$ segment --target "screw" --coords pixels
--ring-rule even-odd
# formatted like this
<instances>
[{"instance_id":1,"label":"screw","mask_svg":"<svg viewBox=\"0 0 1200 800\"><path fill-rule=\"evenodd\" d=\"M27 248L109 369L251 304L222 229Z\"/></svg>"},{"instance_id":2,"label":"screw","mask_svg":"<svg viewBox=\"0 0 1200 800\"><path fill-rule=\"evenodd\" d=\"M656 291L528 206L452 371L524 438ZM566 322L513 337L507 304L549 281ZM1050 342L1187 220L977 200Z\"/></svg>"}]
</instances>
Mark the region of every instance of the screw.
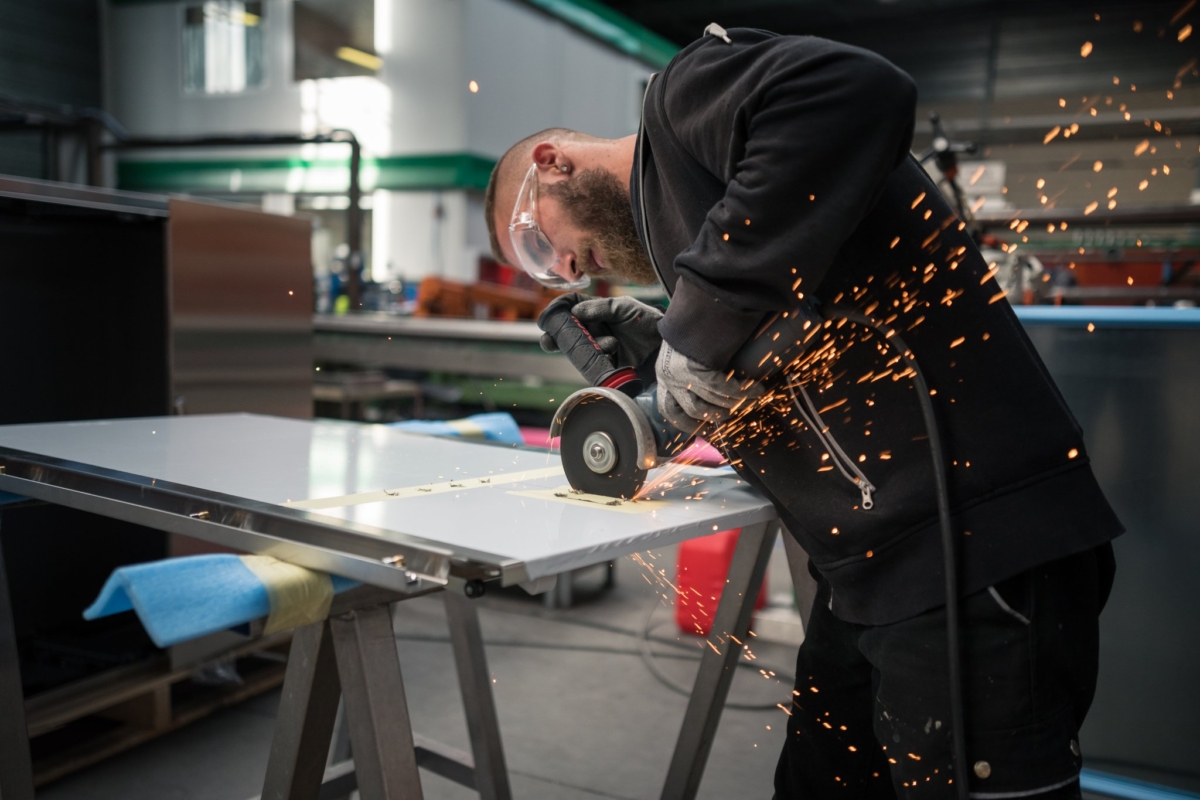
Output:
<instances>
[{"instance_id":1,"label":"screw","mask_svg":"<svg viewBox=\"0 0 1200 800\"><path fill-rule=\"evenodd\" d=\"M465 582L464 587L464 593L466 597L473 599L481 597L485 594L486 589L484 583L476 578Z\"/></svg>"},{"instance_id":2,"label":"screw","mask_svg":"<svg viewBox=\"0 0 1200 800\"><path fill-rule=\"evenodd\" d=\"M208 520L210 517L210 512L206 510L198 512L188 515L192 518L200 520Z\"/></svg>"}]
</instances>

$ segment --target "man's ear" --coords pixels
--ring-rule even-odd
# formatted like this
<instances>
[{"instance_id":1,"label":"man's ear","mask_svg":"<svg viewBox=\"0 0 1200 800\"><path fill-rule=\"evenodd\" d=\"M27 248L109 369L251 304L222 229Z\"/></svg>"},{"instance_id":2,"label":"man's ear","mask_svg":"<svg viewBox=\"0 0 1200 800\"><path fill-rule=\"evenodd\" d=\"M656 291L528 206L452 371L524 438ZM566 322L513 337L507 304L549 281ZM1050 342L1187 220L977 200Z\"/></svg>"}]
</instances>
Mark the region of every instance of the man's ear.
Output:
<instances>
[{"instance_id":1,"label":"man's ear","mask_svg":"<svg viewBox=\"0 0 1200 800\"><path fill-rule=\"evenodd\" d=\"M571 166L570 161L558 146L550 142L540 142L532 149L532 159L543 173L569 173Z\"/></svg>"}]
</instances>

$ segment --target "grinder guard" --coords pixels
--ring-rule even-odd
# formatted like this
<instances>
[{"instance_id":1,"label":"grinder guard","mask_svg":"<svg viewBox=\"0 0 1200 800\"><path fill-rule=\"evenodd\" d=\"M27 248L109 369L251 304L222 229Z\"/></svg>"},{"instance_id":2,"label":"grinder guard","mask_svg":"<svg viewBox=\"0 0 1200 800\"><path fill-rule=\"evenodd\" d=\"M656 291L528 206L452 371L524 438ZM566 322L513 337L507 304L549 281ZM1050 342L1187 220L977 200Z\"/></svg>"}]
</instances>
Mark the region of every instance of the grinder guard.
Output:
<instances>
[{"instance_id":1,"label":"grinder guard","mask_svg":"<svg viewBox=\"0 0 1200 800\"><path fill-rule=\"evenodd\" d=\"M702 424L678 426L666 420L658 410L657 389L655 385L633 398L621 390L599 386L579 390L564 400L552 421L551 436L562 436L560 449L565 473L572 487L585 492L615 497L631 497L641 488L648 470L675 457L691 443ZM753 336L734 356L730 366L743 378L766 380L780 373L801 354L823 320L811 305L805 304L795 310L769 315ZM608 453L609 448L616 448L617 454ZM589 457L594 449L597 458Z\"/></svg>"}]
</instances>

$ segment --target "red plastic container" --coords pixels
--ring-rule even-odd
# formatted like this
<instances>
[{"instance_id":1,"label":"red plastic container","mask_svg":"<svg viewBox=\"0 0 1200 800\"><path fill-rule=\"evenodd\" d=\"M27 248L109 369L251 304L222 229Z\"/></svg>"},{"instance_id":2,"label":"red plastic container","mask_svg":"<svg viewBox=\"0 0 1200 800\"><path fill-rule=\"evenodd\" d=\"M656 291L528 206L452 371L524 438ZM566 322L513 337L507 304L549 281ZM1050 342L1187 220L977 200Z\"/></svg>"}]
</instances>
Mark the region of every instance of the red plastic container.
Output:
<instances>
[{"instance_id":1,"label":"red plastic container","mask_svg":"<svg viewBox=\"0 0 1200 800\"><path fill-rule=\"evenodd\" d=\"M678 549L676 583L680 593L676 598L676 624L682 632L707 636L711 631L712 623L727 577L740 529L731 529L681 543ZM765 606L767 599L767 582L765 577L755 605L756 610Z\"/></svg>"}]
</instances>

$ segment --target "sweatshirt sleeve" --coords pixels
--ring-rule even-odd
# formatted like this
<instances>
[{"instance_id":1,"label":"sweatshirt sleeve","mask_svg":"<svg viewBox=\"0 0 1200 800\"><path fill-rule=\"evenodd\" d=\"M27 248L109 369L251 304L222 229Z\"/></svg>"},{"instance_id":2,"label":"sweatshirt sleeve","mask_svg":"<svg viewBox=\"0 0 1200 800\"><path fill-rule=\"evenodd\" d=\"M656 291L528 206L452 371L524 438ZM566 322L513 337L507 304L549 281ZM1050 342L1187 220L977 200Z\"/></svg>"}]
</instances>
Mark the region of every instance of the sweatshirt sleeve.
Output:
<instances>
[{"instance_id":1,"label":"sweatshirt sleeve","mask_svg":"<svg viewBox=\"0 0 1200 800\"><path fill-rule=\"evenodd\" d=\"M723 369L767 312L789 309L819 286L845 241L875 203L890 173L909 155L917 90L909 76L882 58L867 51L812 37L774 37L740 46L735 31L733 46L711 38L671 67L661 95L663 118L692 157L727 184L724 196L708 213L697 237L675 260L678 282L660 330L665 340L681 353L712 368Z\"/></svg>"}]
</instances>

